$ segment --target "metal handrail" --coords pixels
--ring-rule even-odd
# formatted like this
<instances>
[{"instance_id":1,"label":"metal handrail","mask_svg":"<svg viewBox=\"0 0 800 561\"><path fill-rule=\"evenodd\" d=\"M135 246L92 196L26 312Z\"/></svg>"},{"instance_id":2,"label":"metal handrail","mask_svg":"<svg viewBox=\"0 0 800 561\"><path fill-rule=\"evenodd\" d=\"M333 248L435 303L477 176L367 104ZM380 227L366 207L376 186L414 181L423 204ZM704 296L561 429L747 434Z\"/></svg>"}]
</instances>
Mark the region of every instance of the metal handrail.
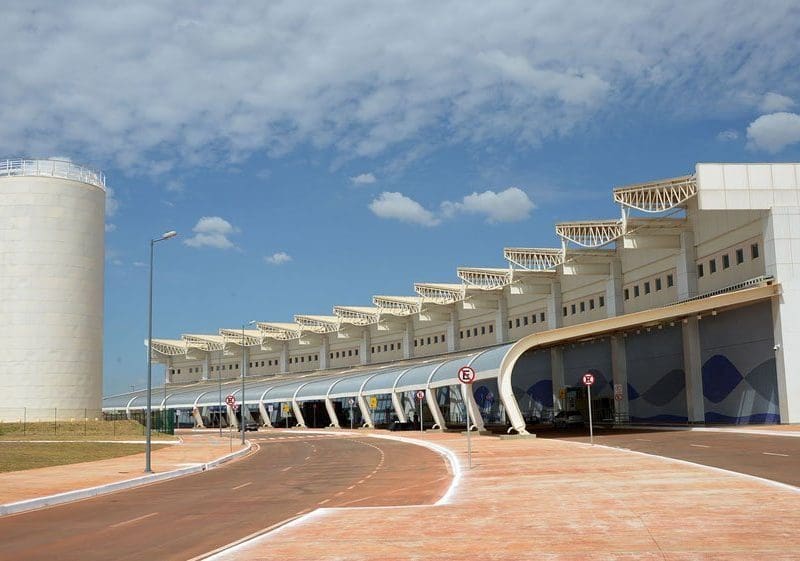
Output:
<instances>
[{"instance_id":1,"label":"metal handrail","mask_svg":"<svg viewBox=\"0 0 800 561\"><path fill-rule=\"evenodd\" d=\"M54 177L78 181L106 189L106 176L100 171L65 160L43 159L6 159L0 161L0 177L27 176Z\"/></svg>"},{"instance_id":2,"label":"metal handrail","mask_svg":"<svg viewBox=\"0 0 800 561\"><path fill-rule=\"evenodd\" d=\"M702 299L751 287L766 284L771 284L774 280L774 276L762 275L723 288L701 294L696 296L679 300L662 307L668 307Z\"/></svg>"}]
</instances>

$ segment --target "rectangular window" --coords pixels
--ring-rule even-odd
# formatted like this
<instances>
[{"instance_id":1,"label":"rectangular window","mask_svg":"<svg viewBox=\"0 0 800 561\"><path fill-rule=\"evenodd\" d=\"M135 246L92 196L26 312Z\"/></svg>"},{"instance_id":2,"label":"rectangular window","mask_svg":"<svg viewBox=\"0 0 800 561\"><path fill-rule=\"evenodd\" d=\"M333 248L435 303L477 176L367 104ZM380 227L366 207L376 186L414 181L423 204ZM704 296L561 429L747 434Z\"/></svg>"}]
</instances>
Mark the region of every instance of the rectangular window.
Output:
<instances>
[{"instance_id":1,"label":"rectangular window","mask_svg":"<svg viewBox=\"0 0 800 561\"><path fill-rule=\"evenodd\" d=\"M660 277L655 279L655 289L656 291L660 291L662 288L662 281Z\"/></svg>"},{"instance_id":2,"label":"rectangular window","mask_svg":"<svg viewBox=\"0 0 800 561\"><path fill-rule=\"evenodd\" d=\"M594 310L595 308L595 303L594 299L590 299L589 302L589 308L590 310Z\"/></svg>"},{"instance_id":3,"label":"rectangular window","mask_svg":"<svg viewBox=\"0 0 800 561\"><path fill-rule=\"evenodd\" d=\"M359 350L357 347L354 352L355 356L358 356L359 354Z\"/></svg>"},{"instance_id":4,"label":"rectangular window","mask_svg":"<svg viewBox=\"0 0 800 561\"><path fill-rule=\"evenodd\" d=\"M395 347L394 343L391 343L390 346L390 350L393 351L394 351L394 345Z\"/></svg>"},{"instance_id":5,"label":"rectangular window","mask_svg":"<svg viewBox=\"0 0 800 561\"><path fill-rule=\"evenodd\" d=\"M481 326L481 335L484 335L486 332L486 326L484 325L485 326ZM526 322L527 324L527 321Z\"/></svg>"},{"instance_id":6,"label":"rectangular window","mask_svg":"<svg viewBox=\"0 0 800 561\"><path fill-rule=\"evenodd\" d=\"M443 333L441 337L441 342L444 343L445 341L445 336Z\"/></svg>"},{"instance_id":7,"label":"rectangular window","mask_svg":"<svg viewBox=\"0 0 800 561\"><path fill-rule=\"evenodd\" d=\"M583 301L581 301L579 305L580 311L581 313L585 312L585 302Z\"/></svg>"},{"instance_id":8,"label":"rectangular window","mask_svg":"<svg viewBox=\"0 0 800 561\"><path fill-rule=\"evenodd\" d=\"M318 356L316 353L314 356L314 361L318 361Z\"/></svg>"},{"instance_id":9,"label":"rectangular window","mask_svg":"<svg viewBox=\"0 0 800 561\"><path fill-rule=\"evenodd\" d=\"M383 350L385 353L388 349L388 346L389 345L385 344L383 346Z\"/></svg>"},{"instance_id":10,"label":"rectangular window","mask_svg":"<svg viewBox=\"0 0 800 561\"><path fill-rule=\"evenodd\" d=\"M704 275L704 268L702 263L701 263L697 265L697 274L698 278L702 278Z\"/></svg>"},{"instance_id":11,"label":"rectangular window","mask_svg":"<svg viewBox=\"0 0 800 561\"><path fill-rule=\"evenodd\" d=\"M373 345L371 348L371 352L374 353L375 353L375 348Z\"/></svg>"},{"instance_id":12,"label":"rectangular window","mask_svg":"<svg viewBox=\"0 0 800 561\"><path fill-rule=\"evenodd\" d=\"M644 284L644 293L646 294L650 294L651 291L650 286L650 282L648 281L647 280Z\"/></svg>"},{"instance_id":13,"label":"rectangular window","mask_svg":"<svg viewBox=\"0 0 800 561\"><path fill-rule=\"evenodd\" d=\"M759 247L758 243L753 243L755 244L751 244L751 258L756 260L759 256Z\"/></svg>"},{"instance_id":14,"label":"rectangular window","mask_svg":"<svg viewBox=\"0 0 800 561\"><path fill-rule=\"evenodd\" d=\"M301 363L304 362L305 362L305 356L301 356L300 359Z\"/></svg>"},{"instance_id":15,"label":"rectangular window","mask_svg":"<svg viewBox=\"0 0 800 561\"><path fill-rule=\"evenodd\" d=\"M709 259L709 270L710 274L714 274L717 270L716 264L716 260L715 259L711 259L710 261Z\"/></svg>"},{"instance_id":16,"label":"rectangular window","mask_svg":"<svg viewBox=\"0 0 800 561\"><path fill-rule=\"evenodd\" d=\"M478 335L478 331L477 327L473 329L473 335L476 336Z\"/></svg>"},{"instance_id":17,"label":"rectangular window","mask_svg":"<svg viewBox=\"0 0 800 561\"><path fill-rule=\"evenodd\" d=\"M576 312L576 306L573 302L570 307L571 314L574 315Z\"/></svg>"},{"instance_id":18,"label":"rectangular window","mask_svg":"<svg viewBox=\"0 0 800 561\"><path fill-rule=\"evenodd\" d=\"M340 355L339 351L336 351L335 353L335 357L338 358L340 357ZM333 358L333 357L334 356L330 357Z\"/></svg>"},{"instance_id":19,"label":"rectangular window","mask_svg":"<svg viewBox=\"0 0 800 561\"><path fill-rule=\"evenodd\" d=\"M494 332L494 328L493 324L490 324L489 327L489 333L493 333Z\"/></svg>"},{"instance_id":20,"label":"rectangular window","mask_svg":"<svg viewBox=\"0 0 800 561\"><path fill-rule=\"evenodd\" d=\"M541 313L540 314L540 321L543 322L545 321L545 313L543 312Z\"/></svg>"},{"instance_id":21,"label":"rectangular window","mask_svg":"<svg viewBox=\"0 0 800 561\"><path fill-rule=\"evenodd\" d=\"M434 336L434 342L436 345L439 341L438 340L438 336Z\"/></svg>"},{"instance_id":22,"label":"rectangular window","mask_svg":"<svg viewBox=\"0 0 800 561\"><path fill-rule=\"evenodd\" d=\"M467 338L471 337L471 330L468 329L467 328L466 333Z\"/></svg>"},{"instance_id":23,"label":"rectangular window","mask_svg":"<svg viewBox=\"0 0 800 561\"><path fill-rule=\"evenodd\" d=\"M639 285L634 285L634 297L639 297L640 294Z\"/></svg>"},{"instance_id":24,"label":"rectangular window","mask_svg":"<svg viewBox=\"0 0 800 561\"><path fill-rule=\"evenodd\" d=\"M563 308L563 316L567 316L567 308L565 305Z\"/></svg>"},{"instance_id":25,"label":"rectangular window","mask_svg":"<svg viewBox=\"0 0 800 561\"><path fill-rule=\"evenodd\" d=\"M238 371L239 367L239 365L240 364L236 363L235 367Z\"/></svg>"},{"instance_id":26,"label":"rectangular window","mask_svg":"<svg viewBox=\"0 0 800 561\"><path fill-rule=\"evenodd\" d=\"M332 352L329 353L329 358L332 359L334 358L334 353Z\"/></svg>"},{"instance_id":27,"label":"rectangular window","mask_svg":"<svg viewBox=\"0 0 800 561\"><path fill-rule=\"evenodd\" d=\"M722 257L722 263L723 269L726 269L730 267L730 261L729 254L725 253Z\"/></svg>"},{"instance_id":28,"label":"rectangular window","mask_svg":"<svg viewBox=\"0 0 800 561\"><path fill-rule=\"evenodd\" d=\"M431 338L429 335L427 338L427 344L430 345L431 343Z\"/></svg>"},{"instance_id":29,"label":"rectangular window","mask_svg":"<svg viewBox=\"0 0 800 561\"><path fill-rule=\"evenodd\" d=\"M523 319L523 323L526 327L529 323L528 316L524 316Z\"/></svg>"},{"instance_id":30,"label":"rectangular window","mask_svg":"<svg viewBox=\"0 0 800 561\"><path fill-rule=\"evenodd\" d=\"M401 348L401 344L399 341L397 344L397 350L400 350Z\"/></svg>"},{"instance_id":31,"label":"rectangular window","mask_svg":"<svg viewBox=\"0 0 800 561\"><path fill-rule=\"evenodd\" d=\"M736 264L738 265L743 263L744 261L744 252L742 248L738 248L740 249L736 249L735 253L736 259Z\"/></svg>"},{"instance_id":32,"label":"rectangular window","mask_svg":"<svg viewBox=\"0 0 800 561\"><path fill-rule=\"evenodd\" d=\"M520 318L516 318L515 323L517 328L519 328L521 324L520 323Z\"/></svg>"},{"instance_id":33,"label":"rectangular window","mask_svg":"<svg viewBox=\"0 0 800 561\"><path fill-rule=\"evenodd\" d=\"M626 288L624 290L624 300L629 300L629 290L630 289Z\"/></svg>"},{"instance_id":34,"label":"rectangular window","mask_svg":"<svg viewBox=\"0 0 800 561\"><path fill-rule=\"evenodd\" d=\"M667 277L667 287L671 287L674 286L674 278L672 274L668 274Z\"/></svg>"},{"instance_id":35,"label":"rectangular window","mask_svg":"<svg viewBox=\"0 0 800 561\"><path fill-rule=\"evenodd\" d=\"M508 327L509 329L513 328L513 325L512 320L509 320L508 323Z\"/></svg>"},{"instance_id":36,"label":"rectangular window","mask_svg":"<svg viewBox=\"0 0 800 561\"><path fill-rule=\"evenodd\" d=\"M261 361L261 367L264 367L265 365L265 361Z\"/></svg>"},{"instance_id":37,"label":"rectangular window","mask_svg":"<svg viewBox=\"0 0 800 561\"><path fill-rule=\"evenodd\" d=\"M348 351L348 356L353 356L353 350L351 349L349 350Z\"/></svg>"},{"instance_id":38,"label":"rectangular window","mask_svg":"<svg viewBox=\"0 0 800 561\"><path fill-rule=\"evenodd\" d=\"M535 313L531 315L531 322L534 324L538 323L537 322L537 317Z\"/></svg>"},{"instance_id":39,"label":"rectangular window","mask_svg":"<svg viewBox=\"0 0 800 561\"><path fill-rule=\"evenodd\" d=\"M464 333L462 329L459 333L459 338L462 339L464 338Z\"/></svg>"}]
</instances>

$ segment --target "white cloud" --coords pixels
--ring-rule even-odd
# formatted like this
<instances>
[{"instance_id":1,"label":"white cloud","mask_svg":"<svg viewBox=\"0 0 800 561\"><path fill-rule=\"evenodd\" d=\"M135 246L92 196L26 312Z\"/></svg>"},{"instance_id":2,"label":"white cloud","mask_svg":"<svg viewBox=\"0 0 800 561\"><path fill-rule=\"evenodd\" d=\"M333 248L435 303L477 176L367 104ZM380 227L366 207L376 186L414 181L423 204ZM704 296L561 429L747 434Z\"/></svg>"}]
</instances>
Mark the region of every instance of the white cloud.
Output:
<instances>
[{"instance_id":1,"label":"white cloud","mask_svg":"<svg viewBox=\"0 0 800 561\"><path fill-rule=\"evenodd\" d=\"M265 256L264 259L268 264L277 265L281 265L293 260L292 257L286 252L281 251L277 252L270 256Z\"/></svg>"},{"instance_id":2,"label":"white cloud","mask_svg":"<svg viewBox=\"0 0 800 561\"><path fill-rule=\"evenodd\" d=\"M526 192L516 187L510 187L498 193L490 190L465 196L461 202L444 201L441 206L443 214L449 218L457 213L463 213L484 215L488 223L511 222L521 221L528 218L535 207Z\"/></svg>"},{"instance_id":3,"label":"white cloud","mask_svg":"<svg viewBox=\"0 0 800 561\"><path fill-rule=\"evenodd\" d=\"M350 177L350 181L355 185L366 185L375 183L377 179L373 173L363 173L356 176Z\"/></svg>"},{"instance_id":4,"label":"white cloud","mask_svg":"<svg viewBox=\"0 0 800 561\"><path fill-rule=\"evenodd\" d=\"M280 156L300 145L328 148L345 158L372 156L392 148L398 161L421 141L438 147L453 142L484 144L494 140L530 145L573 133L597 116L654 108L667 119L676 114L727 115L753 107L739 92L800 91L800 75L796 71L797 8L791 2L770 4L769 10L749 0L684 3L585 3L566 11L561 1L512 0L490 6L482 1L451 0L392 3L359 1L312 3L298 0L246 3L218 1L192 5L145 0L117 3L98 10L94 1L52 2L33 0L5 5L0 56L5 61L0 89L0 152L37 154L74 153L86 159L158 175L180 166L214 166L219 160L236 163L256 151ZM787 101L782 94L767 94L762 101L771 107ZM718 25L720 12L726 13L726 25Z\"/></svg>"},{"instance_id":5,"label":"white cloud","mask_svg":"<svg viewBox=\"0 0 800 561\"><path fill-rule=\"evenodd\" d=\"M183 181L178 179L173 179L165 182L165 188L168 192L173 193L182 193L185 189Z\"/></svg>"},{"instance_id":6,"label":"white cloud","mask_svg":"<svg viewBox=\"0 0 800 561\"><path fill-rule=\"evenodd\" d=\"M135 261L131 264L135 267L138 268L142 268L147 267L147 263L142 262L138 261Z\"/></svg>"},{"instance_id":7,"label":"white cloud","mask_svg":"<svg viewBox=\"0 0 800 561\"><path fill-rule=\"evenodd\" d=\"M104 228L106 233L112 232L116 230L116 225L112 223L106 223Z\"/></svg>"},{"instance_id":8,"label":"white cloud","mask_svg":"<svg viewBox=\"0 0 800 561\"><path fill-rule=\"evenodd\" d=\"M786 146L800 142L800 115L787 112L781 112L760 116L749 125L747 129L748 147L763 150L772 153L778 152Z\"/></svg>"},{"instance_id":9,"label":"white cloud","mask_svg":"<svg viewBox=\"0 0 800 561\"><path fill-rule=\"evenodd\" d=\"M736 140L739 138L739 133L734 130L726 130L718 133L717 136L717 140L724 142L728 142Z\"/></svg>"},{"instance_id":10,"label":"white cloud","mask_svg":"<svg viewBox=\"0 0 800 561\"><path fill-rule=\"evenodd\" d=\"M193 228L194 235L183 242L187 245L195 248L206 247L210 247L220 249L231 249L236 247L228 237L240 231L223 218L216 216L209 217L201 217Z\"/></svg>"},{"instance_id":11,"label":"white cloud","mask_svg":"<svg viewBox=\"0 0 800 561\"><path fill-rule=\"evenodd\" d=\"M432 212L426 209L419 203L408 197L398 192L383 192L369 204L369 208L378 217L398 220L402 222L417 224L430 227L438 225L441 221Z\"/></svg>"},{"instance_id":12,"label":"white cloud","mask_svg":"<svg viewBox=\"0 0 800 561\"><path fill-rule=\"evenodd\" d=\"M116 199L114 189L106 185L106 190L105 209L106 217L113 217L117 212L119 208L119 201Z\"/></svg>"},{"instance_id":13,"label":"white cloud","mask_svg":"<svg viewBox=\"0 0 800 561\"><path fill-rule=\"evenodd\" d=\"M769 113L785 111L791 108L795 105L793 99L787 96L772 92L768 92L763 97L759 106L759 109L764 113Z\"/></svg>"}]
</instances>

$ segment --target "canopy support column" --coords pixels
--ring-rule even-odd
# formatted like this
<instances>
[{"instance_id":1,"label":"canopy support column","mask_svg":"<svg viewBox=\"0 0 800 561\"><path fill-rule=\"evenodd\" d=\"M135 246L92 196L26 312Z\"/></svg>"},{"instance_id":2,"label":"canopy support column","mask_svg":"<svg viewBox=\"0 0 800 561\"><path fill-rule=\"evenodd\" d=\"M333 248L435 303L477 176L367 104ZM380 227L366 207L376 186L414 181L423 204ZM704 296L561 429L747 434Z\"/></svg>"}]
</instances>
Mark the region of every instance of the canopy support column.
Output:
<instances>
[{"instance_id":1,"label":"canopy support column","mask_svg":"<svg viewBox=\"0 0 800 561\"><path fill-rule=\"evenodd\" d=\"M485 427L481 412L474 397L473 385L469 384L459 384L461 387L461 391L465 406L469 410L470 426L466 427L468 431L474 428L481 432L485 430Z\"/></svg>"},{"instance_id":2,"label":"canopy support column","mask_svg":"<svg viewBox=\"0 0 800 561\"><path fill-rule=\"evenodd\" d=\"M622 387L622 400L614 400L617 422L627 422L629 413L628 392L627 358L626 355L626 343L625 339L618 335L612 335L610 339L612 372L613 383Z\"/></svg>"},{"instance_id":3,"label":"canopy support column","mask_svg":"<svg viewBox=\"0 0 800 561\"><path fill-rule=\"evenodd\" d=\"M406 423L408 420L402 405L402 401L400 397L401 396L400 392L392 391L391 394L391 398L394 409L400 423Z\"/></svg>"},{"instance_id":4,"label":"canopy support column","mask_svg":"<svg viewBox=\"0 0 800 561\"><path fill-rule=\"evenodd\" d=\"M414 327L413 320L409 317L405 323L405 327L403 337L403 358L408 359L413 358L414 353L413 349L414 337Z\"/></svg>"},{"instance_id":5,"label":"canopy support column","mask_svg":"<svg viewBox=\"0 0 800 561\"><path fill-rule=\"evenodd\" d=\"M450 314L450 319L447 325L446 336L447 334L447 348L448 352L454 352L459 350L459 313L457 305L453 305Z\"/></svg>"},{"instance_id":6,"label":"canopy support column","mask_svg":"<svg viewBox=\"0 0 800 561\"><path fill-rule=\"evenodd\" d=\"M432 388L428 387L426 390L426 401L434 420L434 424L433 428L443 430L447 429L446 423L438 403L436 393L436 388Z\"/></svg>"},{"instance_id":7,"label":"canopy support column","mask_svg":"<svg viewBox=\"0 0 800 561\"><path fill-rule=\"evenodd\" d=\"M321 335L321 340L319 352L319 369L324 370L329 368L329 363L330 343L328 335Z\"/></svg>"},{"instance_id":8,"label":"canopy support column","mask_svg":"<svg viewBox=\"0 0 800 561\"><path fill-rule=\"evenodd\" d=\"M258 405L259 410L262 422L262 426L269 428L273 428L269 412L266 408L263 401L259 400Z\"/></svg>"},{"instance_id":9,"label":"canopy support column","mask_svg":"<svg viewBox=\"0 0 800 561\"><path fill-rule=\"evenodd\" d=\"M686 399L687 407L688 423L705 423L705 405L703 393L701 348L699 337L699 320L693 315L683 320L682 326L683 357L684 365Z\"/></svg>"},{"instance_id":10,"label":"canopy support column","mask_svg":"<svg viewBox=\"0 0 800 561\"><path fill-rule=\"evenodd\" d=\"M324 401L327 412L331 421L329 425L335 428L341 428L337 414L333 403L330 398L326 397Z\"/></svg>"},{"instance_id":11,"label":"canopy support column","mask_svg":"<svg viewBox=\"0 0 800 561\"><path fill-rule=\"evenodd\" d=\"M563 358L563 351L561 347L553 347L550 349L551 357L551 376L553 392L553 396L554 410L560 411L564 409L565 405L561 397L561 392L566 386Z\"/></svg>"},{"instance_id":12,"label":"canopy support column","mask_svg":"<svg viewBox=\"0 0 800 561\"><path fill-rule=\"evenodd\" d=\"M201 428L199 429L205 428L202 417L201 413L198 407L194 406L192 410L192 416L195 423L195 428Z\"/></svg>"},{"instance_id":13,"label":"canopy support column","mask_svg":"<svg viewBox=\"0 0 800 561\"><path fill-rule=\"evenodd\" d=\"M206 352L202 354L204 354L203 367L201 381L206 381L209 379L210 363L210 353Z\"/></svg>"},{"instance_id":14,"label":"canopy support column","mask_svg":"<svg viewBox=\"0 0 800 561\"><path fill-rule=\"evenodd\" d=\"M676 267L676 281L677 295L679 300L690 298L698 295L697 260L694 233L692 230L686 229L680 235L680 251L677 256Z\"/></svg>"},{"instance_id":15,"label":"canopy support column","mask_svg":"<svg viewBox=\"0 0 800 561\"><path fill-rule=\"evenodd\" d=\"M508 289L503 289L502 293L499 297L498 302L498 306L495 319L495 328L496 342L500 344L508 341Z\"/></svg>"},{"instance_id":16,"label":"canopy support column","mask_svg":"<svg viewBox=\"0 0 800 561\"><path fill-rule=\"evenodd\" d=\"M368 326L363 328L363 333L362 338L360 344L360 365L366 365L371 362L371 334L370 327Z\"/></svg>"},{"instance_id":17,"label":"canopy support column","mask_svg":"<svg viewBox=\"0 0 800 561\"><path fill-rule=\"evenodd\" d=\"M282 344L279 367L280 369L280 373L284 374L288 373L289 355L289 343L284 341Z\"/></svg>"},{"instance_id":18,"label":"canopy support column","mask_svg":"<svg viewBox=\"0 0 800 561\"><path fill-rule=\"evenodd\" d=\"M360 392L357 397L357 401L358 405L363 417L362 428L374 428L374 424L372 418L371 412L364 396Z\"/></svg>"}]
</instances>

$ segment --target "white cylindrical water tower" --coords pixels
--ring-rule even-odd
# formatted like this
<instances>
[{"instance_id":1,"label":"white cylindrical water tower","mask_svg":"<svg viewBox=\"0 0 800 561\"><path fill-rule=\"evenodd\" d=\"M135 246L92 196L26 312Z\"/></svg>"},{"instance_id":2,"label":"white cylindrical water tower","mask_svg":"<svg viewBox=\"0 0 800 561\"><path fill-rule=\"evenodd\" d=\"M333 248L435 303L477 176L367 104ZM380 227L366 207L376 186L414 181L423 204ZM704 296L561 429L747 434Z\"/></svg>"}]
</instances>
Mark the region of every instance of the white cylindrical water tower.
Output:
<instances>
[{"instance_id":1,"label":"white cylindrical water tower","mask_svg":"<svg viewBox=\"0 0 800 561\"><path fill-rule=\"evenodd\" d=\"M83 417L84 411L91 417L98 417L102 398L102 351L103 329L105 180L102 173L66 161L46 160L0 160L0 421L25 419L29 422Z\"/></svg>"}]
</instances>

